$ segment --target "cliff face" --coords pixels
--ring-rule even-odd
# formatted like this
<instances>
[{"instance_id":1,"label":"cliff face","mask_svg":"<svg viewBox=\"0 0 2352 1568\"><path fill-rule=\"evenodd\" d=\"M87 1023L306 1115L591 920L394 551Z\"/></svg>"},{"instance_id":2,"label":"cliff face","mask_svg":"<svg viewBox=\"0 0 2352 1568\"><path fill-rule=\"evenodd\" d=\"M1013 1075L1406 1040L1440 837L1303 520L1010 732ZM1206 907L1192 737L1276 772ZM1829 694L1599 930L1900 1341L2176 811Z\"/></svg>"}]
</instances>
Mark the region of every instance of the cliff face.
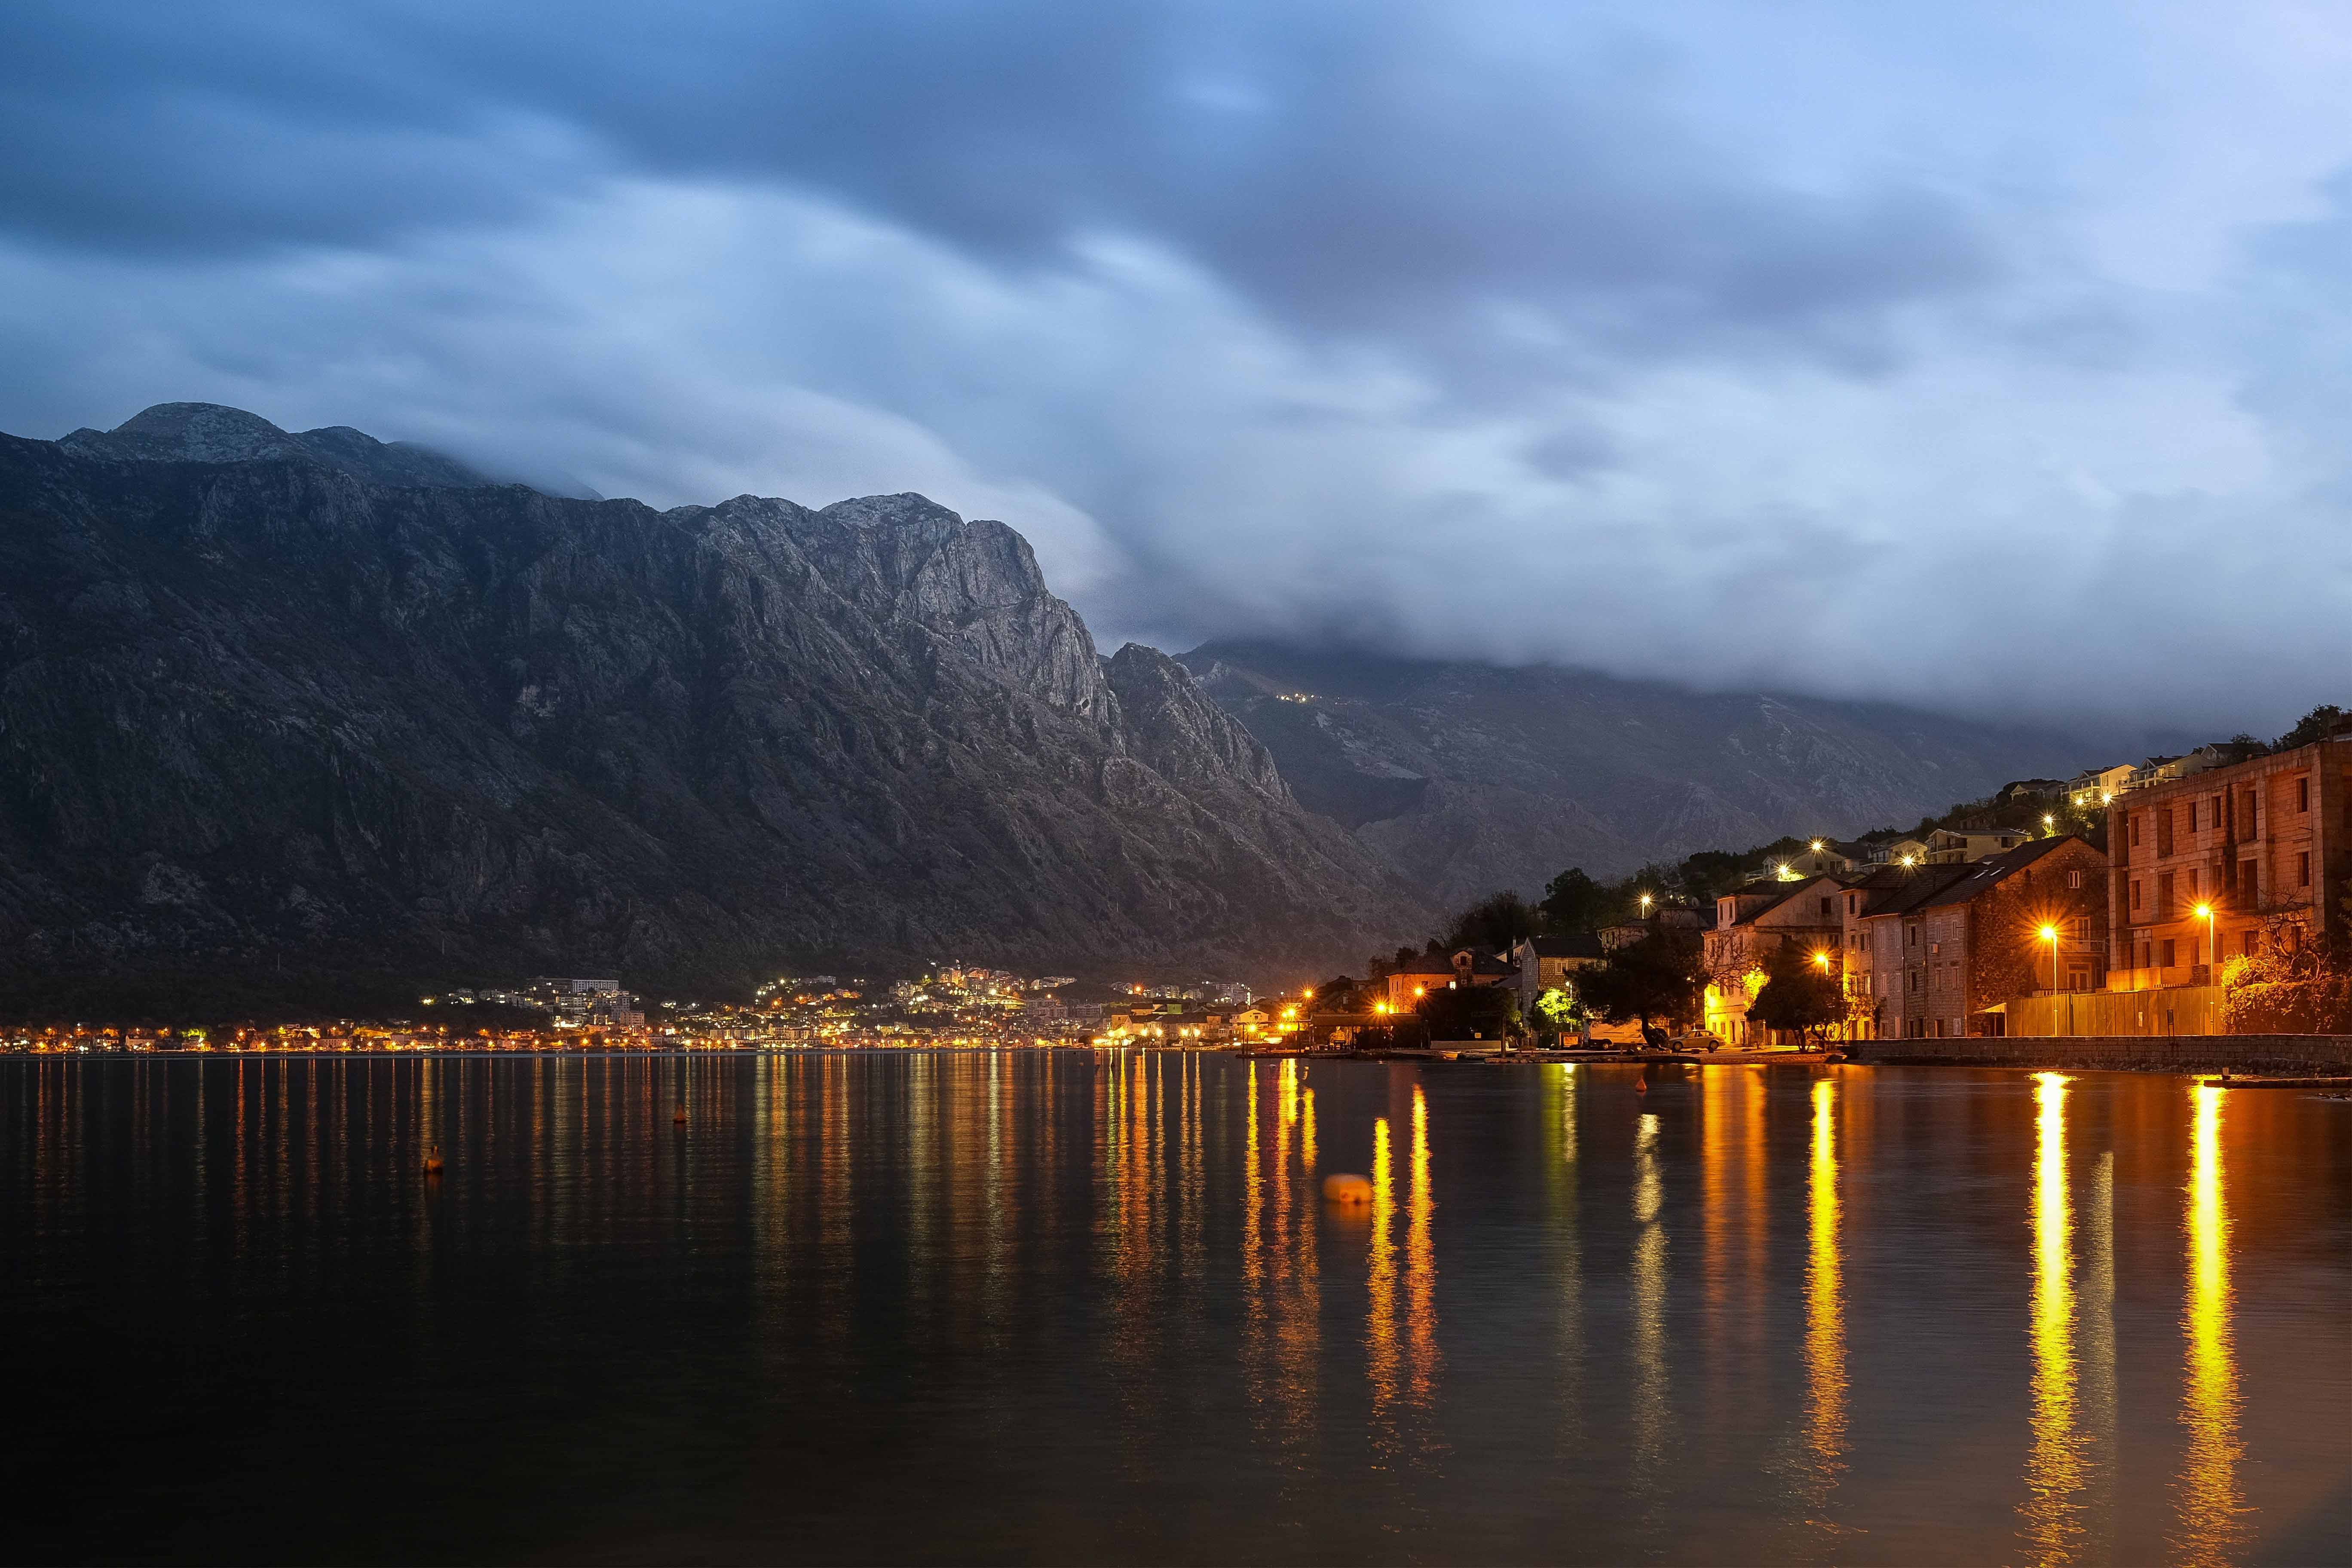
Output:
<instances>
[{"instance_id":1,"label":"cliff face","mask_svg":"<svg viewBox=\"0 0 2352 1568\"><path fill-rule=\"evenodd\" d=\"M1915 820L2022 777L2070 774L2083 761L2058 737L1935 718L1894 708L1764 694L1703 694L1572 669L1402 661L1308 654L1263 644L1203 647L1181 658L1212 695L1269 747L1301 801L1345 826L1445 908L1502 887L1538 895L1549 879L1570 865L1606 877L1706 848L1743 849L1789 834L1844 836Z\"/></svg>"},{"instance_id":2,"label":"cliff face","mask_svg":"<svg viewBox=\"0 0 2352 1568\"><path fill-rule=\"evenodd\" d=\"M1001 523L964 521L918 496L871 497L815 510L757 497L658 513L632 501L578 501L487 481L436 455L334 429L292 437L238 411L181 404L59 443L0 438L0 942L18 972L203 966L232 973L306 965L424 976L616 968L643 983L745 977L806 962L1139 963L1248 972L1313 966L1418 932L1424 914L1364 846L1295 801L1266 751L1164 656L1133 646L1103 661L1077 615L1047 592L1024 541Z\"/></svg>"}]
</instances>

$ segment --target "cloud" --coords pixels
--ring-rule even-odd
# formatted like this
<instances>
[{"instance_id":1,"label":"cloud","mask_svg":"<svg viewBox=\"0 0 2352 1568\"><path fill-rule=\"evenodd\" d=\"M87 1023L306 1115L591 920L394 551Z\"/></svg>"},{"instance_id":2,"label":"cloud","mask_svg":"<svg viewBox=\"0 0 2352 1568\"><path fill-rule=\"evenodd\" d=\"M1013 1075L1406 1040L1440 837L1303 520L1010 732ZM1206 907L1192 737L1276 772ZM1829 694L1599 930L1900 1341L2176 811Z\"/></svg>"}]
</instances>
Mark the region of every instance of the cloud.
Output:
<instances>
[{"instance_id":1,"label":"cloud","mask_svg":"<svg viewBox=\"0 0 2352 1568\"><path fill-rule=\"evenodd\" d=\"M2315 123L2335 50L2264 12L2218 36L2191 10L1903 19L1864 6L1210 5L877 4L666 12L637 6L17 6L0 17L0 135L23 151L0 178L0 428L50 436L173 397L236 402L289 426L341 422L667 505L751 489L811 501L908 488L1019 526L1108 641L1287 633L1431 654L1568 660L1711 685L1755 682L2011 712L2267 728L2335 689L2347 647L2344 425L2347 137ZM2264 172L2232 180L2216 135Z\"/></svg>"}]
</instances>

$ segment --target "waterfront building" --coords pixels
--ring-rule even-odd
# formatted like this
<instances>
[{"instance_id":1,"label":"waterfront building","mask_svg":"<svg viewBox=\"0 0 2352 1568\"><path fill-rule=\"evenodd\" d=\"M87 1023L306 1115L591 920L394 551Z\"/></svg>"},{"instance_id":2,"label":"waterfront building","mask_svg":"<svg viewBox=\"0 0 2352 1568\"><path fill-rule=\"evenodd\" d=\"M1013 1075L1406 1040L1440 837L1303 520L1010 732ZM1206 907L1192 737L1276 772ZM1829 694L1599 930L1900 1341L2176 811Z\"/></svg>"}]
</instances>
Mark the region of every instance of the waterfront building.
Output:
<instances>
[{"instance_id":1,"label":"waterfront building","mask_svg":"<svg viewBox=\"0 0 2352 1568\"><path fill-rule=\"evenodd\" d=\"M2329 739L2299 748L2161 780L2116 800L2110 807L2108 842L2111 947L2106 985L2116 992L2207 987L2218 983L2227 961L2255 952L2264 942L2296 942L2343 934L2347 872L2352 869L2352 739Z\"/></svg>"},{"instance_id":2,"label":"waterfront building","mask_svg":"<svg viewBox=\"0 0 2352 1568\"><path fill-rule=\"evenodd\" d=\"M1841 950L1851 1008L1850 1038L1943 1038L2006 1032L2005 1005L2041 991L2095 991L2105 979L2106 862L2098 850L2079 837L2068 835L2029 841L1972 862L1942 862L1909 870L1890 868L1845 890Z\"/></svg>"},{"instance_id":3,"label":"waterfront building","mask_svg":"<svg viewBox=\"0 0 2352 1568\"><path fill-rule=\"evenodd\" d=\"M1762 987L1769 961L1782 947L1795 942L1810 952L1833 952L1843 933L1838 903L1849 879L1828 873L1791 882L1755 884L1718 898L1715 928L1703 933L1704 961L1709 979L1703 994L1705 1027L1732 1045L1746 1042L1751 1032L1747 1008Z\"/></svg>"}]
</instances>

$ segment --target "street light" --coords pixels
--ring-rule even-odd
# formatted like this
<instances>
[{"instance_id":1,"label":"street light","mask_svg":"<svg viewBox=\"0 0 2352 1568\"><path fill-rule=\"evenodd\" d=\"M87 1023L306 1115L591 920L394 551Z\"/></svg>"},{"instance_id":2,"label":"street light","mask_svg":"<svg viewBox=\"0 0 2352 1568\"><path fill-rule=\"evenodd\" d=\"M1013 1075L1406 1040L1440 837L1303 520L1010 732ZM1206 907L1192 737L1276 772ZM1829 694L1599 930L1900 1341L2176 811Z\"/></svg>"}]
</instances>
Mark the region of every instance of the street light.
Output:
<instances>
[{"instance_id":1,"label":"street light","mask_svg":"<svg viewBox=\"0 0 2352 1568\"><path fill-rule=\"evenodd\" d=\"M2207 925L2208 952L2208 969L2218 961L2215 940L2213 906L2209 903L2200 903L2193 910L2195 917L2205 921Z\"/></svg>"},{"instance_id":2,"label":"street light","mask_svg":"<svg viewBox=\"0 0 2352 1568\"><path fill-rule=\"evenodd\" d=\"M1646 891L1639 895L1639 903L1643 911L1646 916L1654 901L1653 896Z\"/></svg>"},{"instance_id":3,"label":"street light","mask_svg":"<svg viewBox=\"0 0 2352 1568\"><path fill-rule=\"evenodd\" d=\"M2058 969L2059 954L2059 930L2054 924L2043 924L2039 933L2042 940L2051 944L2053 982L2052 990L2053 994L2059 991Z\"/></svg>"}]
</instances>

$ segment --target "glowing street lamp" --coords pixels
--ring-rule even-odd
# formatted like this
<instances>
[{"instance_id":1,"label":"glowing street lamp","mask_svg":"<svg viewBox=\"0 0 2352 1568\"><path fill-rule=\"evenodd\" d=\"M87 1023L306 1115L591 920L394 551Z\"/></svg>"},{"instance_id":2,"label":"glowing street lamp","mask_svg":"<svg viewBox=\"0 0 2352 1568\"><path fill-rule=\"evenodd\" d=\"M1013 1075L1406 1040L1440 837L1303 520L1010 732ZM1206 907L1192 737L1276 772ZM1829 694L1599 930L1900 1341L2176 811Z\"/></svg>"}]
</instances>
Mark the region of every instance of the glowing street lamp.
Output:
<instances>
[{"instance_id":1,"label":"glowing street lamp","mask_svg":"<svg viewBox=\"0 0 2352 1568\"><path fill-rule=\"evenodd\" d=\"M2193 910L2194 916L2207 923L2207 945L2209 967L2217 962L2218 956L2216 949L2214 925L2214 909L2210 903L2199 903Z\"/></svg>"},{"instance_id":2,"label":"glowing street lamp","mask_svg":"<svg viewBox=\"0 0 2352 1568\"><path fill-rule=\"evenodd\" d=\"M2059 929L2053 924L2044 924L2039 931L2040 939L2051 944L2052 978L2052 990L2054 994L2060 989L2058 975L2059 948Z\"/></svg>"},{"instance_id":3,"label":"glowing street lamp","mask_svg":"<svg viewBox=\"0 0 2352 1568\"><path fill-rule=\"evenodd\" d=\"M1646 916L1654 902L1653 896L1646 891L1639 895L1639 904L1643 912Z\"/></svg>"}]
</instances>

